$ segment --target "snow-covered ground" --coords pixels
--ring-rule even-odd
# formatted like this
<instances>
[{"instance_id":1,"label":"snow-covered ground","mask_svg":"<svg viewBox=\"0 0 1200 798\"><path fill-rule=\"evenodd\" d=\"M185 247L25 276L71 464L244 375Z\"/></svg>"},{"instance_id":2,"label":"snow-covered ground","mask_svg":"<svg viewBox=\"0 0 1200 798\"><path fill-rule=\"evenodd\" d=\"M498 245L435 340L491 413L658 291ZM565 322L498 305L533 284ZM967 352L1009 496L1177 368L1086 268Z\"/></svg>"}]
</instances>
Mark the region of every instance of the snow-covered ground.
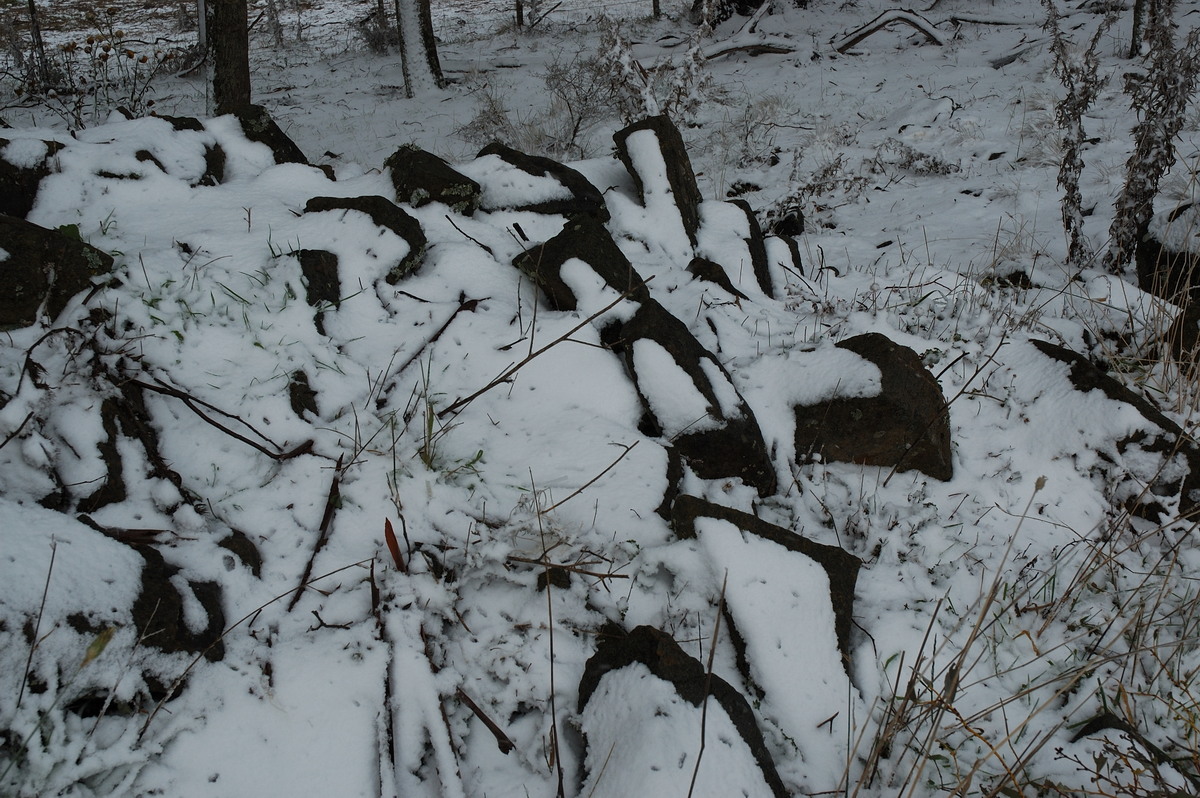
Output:
<instances>
[{"instance_id":1,"label":"snow-covered ground","mask_svg":"<svg viewBox=\"0 0 1200 798\"><path fill-rule=\"evenodd\" d=\"M570 795L687 794L705 734L694 795L771 794L725 711L712 700L704 714L640 665L604 677L586 707L578 707L580 680L608 625L657 627L746 698L788 794L1148 794L1158 784L1196 792L1200 751L1195 537L1176 495L1160 496L1150 519L1132 515L1130 502L1181 465L1137 444L1150 422L1130 403L1072 387L1069 367L1029 342L1042 339L1091 357L1190 434L1197 392L1186 366L1163 361L1156 341L1180 309L1141 292L1130 276L1064 266L1055 104L1064 91L1053 74L1041 3L942 0L925 13L944 43L904 25L876 33L842 56L829 43L893 6L880 0L780 9L753 24L737 16L703 37L675 2L650 21L647 2L606 7L567 2L529 32L501 24L507 3L434 3L447 89L406 99L398 57L367 54L349 22L371 5L306 7L280 49L256 26L254 94L315 166L280 164L227 117L184 131L161 119L121 119L70 132L42 107L5 109L6 161L38 162L47 140L64 143L28 220L49 228L65 226L116 258L118 280L46 323L0 335L0 788L5 795L336 796ZM570 163L606 196L609 233L658 301L715 357L716 410L663 347L641 340L633 351L639 382L601 341L605 321L629 318L635 307L585 268L563 269L580 309L553 310L512 259L562 230L563 217L494 208L466 216L438 203L411 208L429 242L420 268L394 285L383 277L411 246L356 211L302 212L310 197L396 196L383 161L406 143L433 151L482 184L495 205L544 197L477 150L494 138ZM878 391L879 370L835 343L874 331L920 354L949 402L954 478L812 459L796 450L794 406ZM779 487L767 496L738 480L682 476L681 490L860 557L847 673L837 650L827 574L805 556L707 517L683 540L661 516L671 439L734 413L740 395L759 423ZM662 76L653 104L676 111L703 197L698 242L689 241L656 182L640 203L631 176L611 152L621 102L653 110L620 67L622 57ZM1099 71L1108 81L1087 117L1082 188L1090 244L1103 252L1135 120L1122 86L1131 19L1125 10L1101 40ZM160 552L190 633L212 623L205 585L220 585L223 657L158 651L130 616L146 548ZM794 206L804 213L800 271L773 253L774 298L756 284L734 195L771 220ZM338 254L340 302L324 308L318 333L297 253L306 249ZM125 384L142 386L162 464L107 409ZM154 83L157 113L204 116L204 75L198 72ZM1192 111L1159 209L1192 199L1200 133ZM81 500L112 478L104 448L116 438L126 495L78 518ZM694 253L722 263L742 298L684 271ZM1101 21L1100 8L1070 6L1062 27L1082 47ZM225 151L225 180L202 186L206 146ZM745 642L751 680L743 672L721 617L732 618ZM568 583L539 591L548 561L572 569ZM289 388L303 373L316 405L298 412ZM678 80L691 51L707 55L693 82ZM1128 726L1093 732L1082 724L1107 712ZM544 346L546 350L470 402L462 402ZM642 398L664 425L660 436L644 427ZM132 530L140 549L97 530ZM1181 37L1198 9L1180 4ZM696 106L671 105L681 86ZM61 495L63 513L38 504ZM1183 761L1164 766L1151 747Z\"/></svg>"}]
</instances>

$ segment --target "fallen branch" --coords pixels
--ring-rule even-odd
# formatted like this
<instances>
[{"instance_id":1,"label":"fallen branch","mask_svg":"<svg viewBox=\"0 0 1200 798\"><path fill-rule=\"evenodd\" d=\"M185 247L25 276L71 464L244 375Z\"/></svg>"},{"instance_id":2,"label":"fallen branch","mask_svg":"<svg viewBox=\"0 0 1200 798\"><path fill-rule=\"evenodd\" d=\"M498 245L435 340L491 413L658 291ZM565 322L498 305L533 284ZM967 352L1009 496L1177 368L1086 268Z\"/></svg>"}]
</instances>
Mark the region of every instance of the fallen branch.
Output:
<instances>
[{"instance_id":1,"label":"fallen branch","mask_svg":"<svg viewBox=\"0 0 1200 798\"><path fill-rule=\"evenodd\" d=\"M750 42L745 44L723 45L717 45L704 52L704 59L709 60L718 58L735 53L743 52L753 56L768 54L789 54L795 52L795 47L782 41L774 42Z\"/></svg>"},{"instance_id":2,"label":"fallen branch","mask_svg":"<svg viewBox=\"0 0 1200 798\"><path fill-rule=\"evenodd\" d=\"M515 745L499 726L462 690L459 686L456 690L456 695L488 729L496 739L500 752L506 755L515 749Z\"/></svg>"},{"instance_id":3,"label":"fallen branch","mask_svg":"<svg viewBox=\"0 0 1200 798\"><path fill-rule=\"evenodd\" d=\"M461 311L473 312L481 301L484 301L487 297L480 299L466 299L464 294L460 299L460 304L450 315L442 325L394 372L397 376L402 373L420 357L424 350L437 341Z\"/></svg>"},{"instance_id":4,"label":"fallen branch","mask_svg":"<svg viewBox=\"0 0 1200 798\"><path fill-rule=\"evenodd\" d=\"M569 495L551 506L541 511L543 513L551 512L581 493L597 481L612 469L634 449L638 442L636 441L628 446L624 446L624 451L610 464L594 477Z\"/></svg>"},{"instance_id":5,"label":"fallen branch","mask_svg":"<svg viewBox=\"0 0 1200 798\"><path fill-rule=\"evenodd\" d=\"M134 378L128 381L131 385L163 395L179 399L191 410L204 421L232 437L246 444L277 461L285 461L310 452L315 442L311 439L290 450L284 451L274 451L218 422L201 410L199 406L218 414L239 422L276 449L282 448L250 424L239 417L222 410L181 390L172 387L156 379L154 384Z\"/></svg>"},{"instance_id":6,"label":"fallen branch","mask_svg":"<svg viewBox=\"0 0 1200 798\"><path fill-rule=\"evenodd\" d=\"M581 566L591 565L599 561L594 561L571 563L554 563L544 556L537 559L521 557L516 555L507 555L506 561L539 566L547 570L557 570L570 572L603 580L613 578L629 578L628 574L620 574L613 572L606 573L587 570Z\"/></svg>"},{"instance_id":7,"label":"fallen branch","mask_svg":"<svg viewBox=\"0 0 1200 798\"><path fill-rule=\"evenodd\" d=\"M833 45L837 53L844 54L852 47L879 31L895 23L903 23L923 34L932 43L940 46L945 44L945 39L930 21L915 11L900 9L892 9L881 13L868 23L844 35Z\"/></svg>"},{"instance_id":8,"label":"fallen branch","mask_svg":"<svg viewBox=\"0 0 1200 798\"><path fill-rule=\"evenodd\" d=\"M334 472L316 542L312 553L306 565L300 584L287 608L288 613L295 607L302 595L302 589L308 582L317 556L327 541L329 532L335 511L340 499L340 478L343 459L339 456Z\"/></svg>"}]
</instances>

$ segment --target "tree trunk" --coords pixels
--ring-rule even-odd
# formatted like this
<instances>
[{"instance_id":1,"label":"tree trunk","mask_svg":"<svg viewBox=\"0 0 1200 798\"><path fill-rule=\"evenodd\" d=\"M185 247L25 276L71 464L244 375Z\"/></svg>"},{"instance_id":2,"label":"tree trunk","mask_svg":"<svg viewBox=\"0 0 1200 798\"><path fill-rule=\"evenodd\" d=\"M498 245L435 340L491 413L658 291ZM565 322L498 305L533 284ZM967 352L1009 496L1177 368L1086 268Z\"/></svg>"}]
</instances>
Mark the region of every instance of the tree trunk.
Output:
<instances>
[{"instance_id":1,"label":"tree trunk","mask_svg":"<svg viewBox=\"0 0 1200 798\"><path fill-rule=\"evenodd\" d=\"M251 91L248 50L247 0L208 0L210 15L208 29L208 50L213 70L213 97L215 112L220 115L251 103Z\"/></svg>"},{"instance_id":2,"label":"tree trunk","mask_svg":"<svg viewBox=\"0 0 1200 798\"><path fill-rule=\"evenodd\" d=\"M396 14L399 30L400 51L407 96L412 97L425 91L442 87L444 82L436 47L432 23L430 0L395 0Z\"/></svg>"},{"instance_id":3,"label":"tree trunk","mask_svg":"<svg viewBox=\"0 0 1200 798\"><path fill-rule=\"evenodd\" d=\"M34 52L36 75L41 90L45 90L50 82L50 73L40 28L36 6L34 0L28 0L28 7L30 23L30 30Z\"/></svg>"}]
</instances>

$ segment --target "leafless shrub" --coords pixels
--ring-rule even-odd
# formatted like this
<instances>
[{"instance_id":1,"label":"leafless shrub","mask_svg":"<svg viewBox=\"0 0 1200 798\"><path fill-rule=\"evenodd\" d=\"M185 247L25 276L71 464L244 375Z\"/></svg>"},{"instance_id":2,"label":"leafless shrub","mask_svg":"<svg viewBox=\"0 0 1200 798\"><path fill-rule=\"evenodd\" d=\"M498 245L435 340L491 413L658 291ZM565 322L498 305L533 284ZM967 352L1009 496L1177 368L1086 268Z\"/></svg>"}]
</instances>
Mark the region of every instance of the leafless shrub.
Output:
<instances>
[{"instance_id":1,"label":"leafless shrub","mask_svg":"<svg viewBox=\"0 0 1200 798\"><path fill-rule=\"evenodd\" d=\"M1173 30L1173 13L1176 0L1149 0L1148 5L1146 36L1150 50L1144 74L1130 73L1125 76L1125 88L1140 119L1133 129L1134 150L1127 162L1125 183L1115 203L1115 215L1109 230L1110 244L1103 261L1104 269L1114 273L1124 270L1133 255L1138 238L1144 234L1153 212L1153 204L1161 180L1175 160L1175 140L1186 118L1186 109L1195 91L1197 74L1200 70L1200 30L1192 29L1182 47L1175 44Z\"/></svg>"},{"instance_id":2,"label":"leafless shrub","mask_svg":"<svg viewBox=\"0 0 1200 798\"><path fill-rule=\"evenodd\" d=\"M1061 27L1058 13L1053 0L1043 0L1047 13L1046 28L1051 37L1051 52L1054 59L1054 71L1067 93L1057 104L1055 118L1062 132L1062 155L1059 167L1058 185L1064 192L1061 204L1063 226L1068 238L1068 264L1074 268L1080 268L1094 257L1090 245L1083 233L1082 195L1079 187L1080 177L1084 164L1080 152L1084 140L1083 117L1107 81L1099 76L1098 48L1102 37L1115 21L1113 14L1106 16L1094 33L1087 48L1077 60L1072 54L1070 45Z\"/></svg>"},{"instance_id":3,"label":"leafless shrub","mask_svg":"<svg viewBox=\"0 0 1200 798\"><path fill-rule=\"evenodd\" d=\"M9 67L0 74L0 79L12 84L13 98L3 107L42 107L59 117L72 129L80 129L102 121L115 109L131 117L145 115L155 104L151 96L153 80L158 73L180 59L182 51L172 46L131 39L120 26L115 7L99 11L89 11L85 18L93 31L82 38L69 41L48 54L44 68L35 69L32 57L22 58L20 49L9 43Z\"/></svg>"}]
</instances>

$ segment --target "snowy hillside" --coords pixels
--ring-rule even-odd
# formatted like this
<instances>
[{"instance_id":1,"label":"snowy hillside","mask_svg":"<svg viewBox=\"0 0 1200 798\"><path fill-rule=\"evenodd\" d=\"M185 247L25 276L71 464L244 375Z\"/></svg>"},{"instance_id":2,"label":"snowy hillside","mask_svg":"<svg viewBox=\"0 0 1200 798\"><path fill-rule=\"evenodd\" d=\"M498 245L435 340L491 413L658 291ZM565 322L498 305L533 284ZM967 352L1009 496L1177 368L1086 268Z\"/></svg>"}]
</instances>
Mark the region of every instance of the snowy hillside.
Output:
<instances>
[{"instance_id":1,"label":"snowy hillside","mask_svg":"<svg viewBox=\"0 0 1200 798\"><path fill-rule=\"evenodd\" d=\"M1160 299L1133 269L1101 269L1136 121L1122 76L1153 70L1152 54L1129 59L1130 10L1106 28L1099 5L1059 7L1069 63L1080 63L1095 32L1098 94L1082 119L1081 240L1096 258L1071 262L1059 181L1065 146L1055 106L1066 95L1042 4L943 2L877 29L868 23L894 6L876 1L810 5L698 30L676 4L658 21L622 6L620 27L572 3L527 32L499 26L505 6L472 16L447 3L436 17L449 87L406 100L397 58L362 52L345 10L307 8L307 38L276 49L256 30L255 97L270 116L206 117L202 73L160 77L151 87L156 115L74 127L42 103L2 111L0 269L7 269L0 353L0 795L169 796L1160 795L1200 791L1195 513L1200 497L1193 317L1186 292ZM1188 249L1200 120L1190 103L1150 229L1169 251ZM1176 9L1181 43L1198 7Z\"/></svg>"}]
</instances>

